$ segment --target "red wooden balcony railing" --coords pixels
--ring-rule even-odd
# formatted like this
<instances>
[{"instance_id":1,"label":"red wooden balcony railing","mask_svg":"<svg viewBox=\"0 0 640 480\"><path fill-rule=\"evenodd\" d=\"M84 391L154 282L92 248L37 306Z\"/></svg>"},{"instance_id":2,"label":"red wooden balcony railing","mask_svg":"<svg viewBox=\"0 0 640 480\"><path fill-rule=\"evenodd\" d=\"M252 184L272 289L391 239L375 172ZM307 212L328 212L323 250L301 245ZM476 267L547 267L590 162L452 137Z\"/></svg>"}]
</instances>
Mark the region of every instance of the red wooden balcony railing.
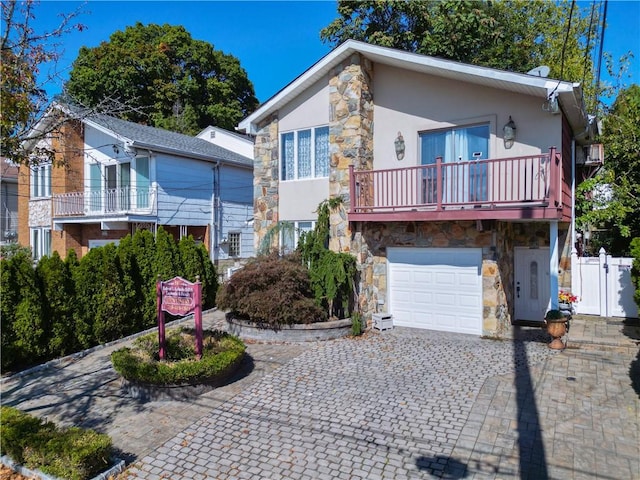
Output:
<instances>
[{"instance_id":1,"label":"red wooden balcony railing","mask_svg":"<svg viewBox=\"0 0 640 480\"><path fill-rule=\"evenodd\" d=\"M557 208L559 204L561 173L560 155L552 148L549 153L531 156L449 163L442 162L438 157L433 164L394 169L362 171L350 167L350 194L351 202L350 215L407 212L453 212L457 210L494 210L537 207L542 208ZM447 218L440 214L438 218ZM457 217L452 213L451 218Z\"/></svg>"}]
</instances>

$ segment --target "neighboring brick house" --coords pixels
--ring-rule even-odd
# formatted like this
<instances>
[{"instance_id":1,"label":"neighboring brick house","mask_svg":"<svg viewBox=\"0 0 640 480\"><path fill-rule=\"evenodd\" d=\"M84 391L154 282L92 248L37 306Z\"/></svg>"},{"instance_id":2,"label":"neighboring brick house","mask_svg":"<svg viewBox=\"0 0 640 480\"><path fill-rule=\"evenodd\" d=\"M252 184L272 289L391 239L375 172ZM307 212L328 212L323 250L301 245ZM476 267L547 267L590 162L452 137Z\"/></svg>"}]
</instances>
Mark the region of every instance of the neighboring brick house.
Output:
<instances>
[{"instance_id":1,"label":"neighboring brick house","mask_svg":"<svg viewBox=\"0 0 640 480\"><path fill-rule=\"evenodd\" d=\"M364 315L385 311L393 315L395 325L495 336L505 334L513 320L541 321L547 309L557 304L558 286L569 287L575 166L573 154L577 145L589 143L595 132L594 123L585 113L579 84L459 63L349 40L313 65L239 124L239 131L256 136L254 168L254 225L256 246L277 222L292 222L299 232L311 227L317 205L326 198L342 197L343 209L332 216L330 249L351 253L357 257L360 272L359 303ZM280 247L297 240L280 237Z\"/></svg>"},{"instance_id":2,"label":"neighboring brick house","mask_svg":"<svg viewBox=\"0 0 640 480\"><path fill-rule=\"evenodd\" d=\"M74 249L79 256L85 255L89 248L118 240L139 229L156 230L160 225L177 239L190 235L207 246L213 260L223 267L254 255L252 228L247 220L252 208L252 160L245 155L203 139L129 122L106 115L76 116L76 110L66 107L64 112L77 118L66 121L48 143L55 153L54 164L43 162L31 167L20 167L19 184L20 244L32 247L35 259L56 250L63 258L69 249Z\"/></svg>"},{"instance_id":3,"label":"neighboring brick house","mask_svg":"<svg viewBox=\"0 0 640 480\"><path fill-rule=\"evenodd\" d=\"M0 245L14 243L17 241L18 203L18 167L8 159L0 157Z\"/></svg>"}]
</instances>

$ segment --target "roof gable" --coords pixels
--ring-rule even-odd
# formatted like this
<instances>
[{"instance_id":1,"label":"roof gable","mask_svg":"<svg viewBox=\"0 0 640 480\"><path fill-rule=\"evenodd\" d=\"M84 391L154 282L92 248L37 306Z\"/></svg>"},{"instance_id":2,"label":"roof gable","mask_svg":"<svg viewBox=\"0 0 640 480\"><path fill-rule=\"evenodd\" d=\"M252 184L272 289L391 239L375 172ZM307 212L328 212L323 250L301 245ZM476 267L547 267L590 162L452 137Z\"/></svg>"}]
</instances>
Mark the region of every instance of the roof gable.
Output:
<instances>
[{"instance_id":1,"label":"roof gable","mask_svg":"<svg viewBox=\"0 0 640 480\"><path fill-rule=\"evenodd\" d=\"M238 129L249 134L255 134L259 123L295 98L303 91L328 74L330 70L356 53L361 54L370 61L427 74L476 84L537 97L546 100L551 95L557 96L574 130L587 125L587 118L583 108L582 91L579 84L519 73L511 72L453 61L375 45L353 40L348 40L333 50L268 100L253 113L240 122Z\"/></svg>"}]
</instances>

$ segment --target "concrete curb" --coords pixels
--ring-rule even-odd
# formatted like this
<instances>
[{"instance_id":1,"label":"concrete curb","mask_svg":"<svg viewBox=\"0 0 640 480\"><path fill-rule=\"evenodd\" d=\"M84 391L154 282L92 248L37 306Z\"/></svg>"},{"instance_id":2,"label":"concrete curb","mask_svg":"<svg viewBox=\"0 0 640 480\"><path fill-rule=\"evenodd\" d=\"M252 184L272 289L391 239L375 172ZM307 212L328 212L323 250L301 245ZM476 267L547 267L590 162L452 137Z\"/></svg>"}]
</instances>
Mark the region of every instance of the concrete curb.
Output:
<instances>
[{"instance_id":1,"label":"concrete curb","mask_svg":"<svg viewBox=\"0 0 640 480\"><path fill-rule=\"evenodd\" d=\"M10 457L3 455L0 459L0 463L10 468L16 472L26 477L32 478L36 478L40 480L64 480L57 477L52 476L38 470L32 470L13 461ZM115 459L113 466L94 477L90 480L106 480L111 477L120 473L124 470L125 464L125 460Z\"/></svg>"}]
</instances>

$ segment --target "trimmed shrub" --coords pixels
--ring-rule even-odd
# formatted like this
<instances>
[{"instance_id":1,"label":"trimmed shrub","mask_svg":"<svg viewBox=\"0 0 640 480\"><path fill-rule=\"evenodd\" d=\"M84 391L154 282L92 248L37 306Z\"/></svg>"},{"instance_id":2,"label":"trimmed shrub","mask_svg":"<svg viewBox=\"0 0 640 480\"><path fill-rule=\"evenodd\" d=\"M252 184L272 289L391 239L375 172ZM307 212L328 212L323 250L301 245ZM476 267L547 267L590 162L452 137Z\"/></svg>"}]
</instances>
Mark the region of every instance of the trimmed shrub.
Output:
<instances>
[{"instance_id":1,"label":"trimmed shrub","mask_svg":"<svg viewBox=\"0 0 640 480\"><path fill-rule=\"evenodd\" d=\"M634 295L634 300L637 306L640 308L640 237L636 237L631 242L631 255L633 258L631 276L632 282L635 288Z\"/></svg>"},{"instance_id":2,"label":"trimmed shrub","mask_svg":"<svg viewBox=\"0 0 640 480\"><path fill-rule=\"evenodd\" d=\"M49 356L61 356L75 351L75 330L73 320L73 284L68 266L60 257L56 251L49 257L43 257L38 264L36 271L42 285L43 309L43 316L49 320L50 328L48 335L48 350Z\"/></svg>"},{"instance_id":3,"label":"trimmed shrub","mask_svg":"<svg viewBox=\"0 0 640 480\"><path fill-rule=\"evenodd\" d=\"M281 325L304 324L326 321L326 313L314 302L310 284L308 269L302 264L299 256L291 255L280 257L275 252L267 256L259 257L234 274L221 286L217 297L218 307L230 311L238 317L276 329Z\"/></svg>"},{"instance_id":4,"label":"trimmed shrub","mask_svg":"<svg viewBox=\"0 0 640 480\"><path fill-rule=\"evenodd\" d=\"M108 467L112 451L112 440L106 435L75 427L59 429L52 423L43 421L11 407L3 406L0 409L0 452L9 456L15 461L31 469L37 469L47 474L71 480L84 480L93 477Z\"/></svg>"},{"instance_id":5,"label":"trimmed shrub","mask_svg":"<svg viewBox=\"0 0 640 480\"><path fill-rule=\"evenodd\" d=\"M191 282L195 282L198 275L202 284L202 295L203 309L212 308L215 304L215 295L218 288L218 282L216 272L206 250L203 245L197 245L191 235L181 239L178 245L182 268L181 276Z\"/></svg>"},{"instance_id":6,"label":"trimmed shrub","mask_svg":"<svg viewBox=\"0 0 640 480\"><path fill-rule=\"evenodd\" d=\"M165 361L158 361L159 342L157 333L148 334L135 340L133 348L122 348L112 353L111 358L115 370L127 380L144 384L163 385L175 385L207 382L226 376L235 370L244 356L245 346L241 339L221 331L204 331L202 360L195 359L195 334L193 329L183 328L169 331L165 339L167 357Z\"/></svg>"}]
</instances>

